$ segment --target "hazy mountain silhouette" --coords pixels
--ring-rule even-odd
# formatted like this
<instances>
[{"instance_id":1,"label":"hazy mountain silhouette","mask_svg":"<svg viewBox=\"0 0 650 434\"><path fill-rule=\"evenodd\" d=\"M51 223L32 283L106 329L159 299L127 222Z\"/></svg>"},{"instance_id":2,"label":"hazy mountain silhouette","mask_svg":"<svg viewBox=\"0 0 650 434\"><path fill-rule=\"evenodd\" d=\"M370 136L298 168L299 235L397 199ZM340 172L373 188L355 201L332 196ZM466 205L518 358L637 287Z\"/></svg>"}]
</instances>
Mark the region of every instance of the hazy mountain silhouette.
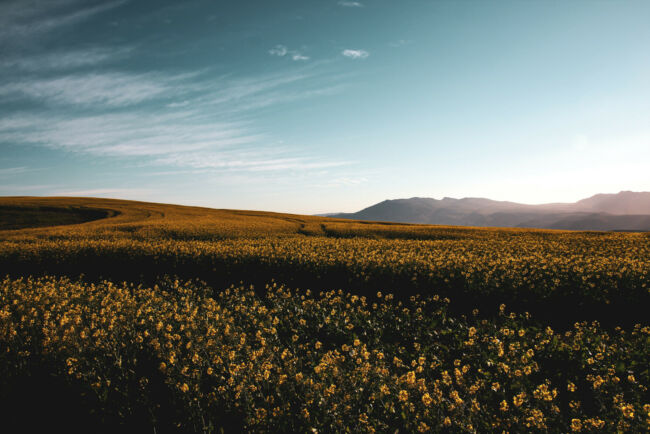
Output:
<instances>
[{"instance_id":1,"label":"hazy mountain silhouette","mask_svg":"<svg viewBox=\"0 0 650 434\"><path fill-rule=\"evenodd\" d=\"M346 213L329 215L333 217L362 220L451 225L538 228L579 230L650 231L650 192L637 192L623 191L617 194L600 194L572 203L555 203L539 205L530 205L479 198L468 198L456 199L446 197L440 200L429 198L418 198L386 200L355 213Z\"/></svg>"}]
</instances>

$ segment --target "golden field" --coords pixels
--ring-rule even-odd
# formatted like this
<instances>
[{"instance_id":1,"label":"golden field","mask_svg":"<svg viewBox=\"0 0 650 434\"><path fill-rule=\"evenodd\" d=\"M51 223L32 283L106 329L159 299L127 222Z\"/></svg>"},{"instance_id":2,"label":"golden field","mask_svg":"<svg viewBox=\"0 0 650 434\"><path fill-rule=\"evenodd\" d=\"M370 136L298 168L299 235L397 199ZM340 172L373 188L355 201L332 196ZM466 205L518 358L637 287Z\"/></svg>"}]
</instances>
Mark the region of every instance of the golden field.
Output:
<instances>
[{"instance_id":1,"label":"golden field","mask_svg":"<svg viewBox=\"0 0 650 434\"><path fill-rule=\"evenodd\" d=\"M42 222L19 229L20 221L10 222L12 229L0 230L0 269L6 277L0 284L0 363L3 399L22 406L44 377L54 394L64 390L71 403L78 399L89 423L115 428L120 426L192 431L395 432L426 431L476 432L647 431L650 427L650 330L647 318L650 295L650 235L639 233L608 233L450 227L363 222L260 212L221 210L113 200L70 198L1 198L0 205L12 216L62 209L54 220L60 226L42 227ZM105 217L80 223L80 214Z\"/></svg>"}]
</instances>

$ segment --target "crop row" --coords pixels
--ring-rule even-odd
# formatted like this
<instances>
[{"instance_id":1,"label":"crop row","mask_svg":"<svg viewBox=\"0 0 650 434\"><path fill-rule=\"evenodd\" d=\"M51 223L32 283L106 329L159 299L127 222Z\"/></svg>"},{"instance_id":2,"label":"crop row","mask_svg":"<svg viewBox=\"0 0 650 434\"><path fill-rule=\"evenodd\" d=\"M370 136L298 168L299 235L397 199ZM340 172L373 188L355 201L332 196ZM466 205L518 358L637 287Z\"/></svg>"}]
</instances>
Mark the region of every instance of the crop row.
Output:
<instances>
[{"instance_id":1,"label":"crop row","mask_svg":"<svg viewBox=\"0 0 650 434\"><path fill-rule=\"evenodd\" d=\"M650 245L644 237L618 236L608 238L606 242L600 238L574 237L565 241L528 236L502 239L418 240L286 236L212 241L183 241L164 239L141 240L127 239L95 239L7 241L0 245L0 267L14 275L25 275L37 272L110 278L122 280L154 279L161 274L174 274L187 278L200 278L216 286L244 280L260 283L274 278L285 283L312 289L339 287L367 293L399 287L399 297L435 292L450 297L465 307L496 305L506 300L518 309L531 311L541 318L550 319L549 314L562 316L562 308L566 309L566 319L572 322L577 314L603 320L642 320L646 314L643 307L650 303Z\"/></svg>"}]
</instances>

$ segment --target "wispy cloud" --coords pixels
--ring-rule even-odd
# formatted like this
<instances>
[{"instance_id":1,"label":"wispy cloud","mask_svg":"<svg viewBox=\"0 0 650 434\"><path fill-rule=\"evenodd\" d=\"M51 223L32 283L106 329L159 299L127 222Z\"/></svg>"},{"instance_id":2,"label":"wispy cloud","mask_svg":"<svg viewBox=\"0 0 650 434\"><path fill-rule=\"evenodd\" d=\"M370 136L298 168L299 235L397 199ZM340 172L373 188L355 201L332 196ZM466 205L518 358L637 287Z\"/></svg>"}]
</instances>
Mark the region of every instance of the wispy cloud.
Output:
<instances>
[{"instance_id":1,"label":"wispy cloud","mask_svg":"<svg viewBox=\"0 0 650 434\"><path fill-rule=\"evenodd\" d=\"M269 54L276 56L282 57L286 55L287 55L288 51L287 47L283 45L276 45L276 46L269 50Z\"/></svg>"},{"instance_id":2,"label":"wispy cloud","mask_svg":"<svg viewBox=\"0 0 650 434\"><path fill-rule=\"evenodd\" d=\"M340 177L331 180L330 183L331 185L346 186L350 186L359 185L368 182L368 179L365 177Z\"/></svg>"},{"instance_id":3,"label":"wispy cloud","mask_svg":"<svg viewBox=\"0 0 650 434\"><path fill-rule=\"evenodd\" d=\"M195 151L208 148L238 145L258 140L261 136L249 134L240 124L211 122L194 118L190 111L169 114L124 113L74 117L70 119L47 116L33 116L17 122L22 128L0 127L0 141L30 144L100 156L126 157L163 155L171 153Z\"/></svg>"},{"instance_id":4,"label":"wispy cloud","mask_svg":"<svg viewBox=\"0 0 650 434\"><path fill-rule=\"evenodd\" d=\"M272 139L256 131L249 117L252 112L262 108L339 91L341 86L336 84L325 87L309 73L299 71L291 75L281 74L252 78L205 80L196 74L170 77L151 75L144 76L121 74L117 80L113 74L102 75L109 80L95 79L75 82L76 87L71 84L78 75L68 76L63 82L39 82L28 88L31 96L42 98L45 102L86 104L94 114L56 115L49 112L19 113L0 119L0 143L29 144L97 156L146 160L147 165L167 166L215 171L233 171L254 172L288 170L306 170L344 165L339 161L323 161L308 155L297 156L290 149L282 151L270 143ZM159 98L164 110L151 110L149 99ZM121 95L125 88L133 89L127 99ZM115 94L109 90L112 86L118 88ZM299 90L292 85L302 82ZM149 101L145 106L135 103ZM178 100L165 103L172 97ZM116 112L112 107L120 107Z\"/></svg>"},{"instance_id":5,"label":"wispy cloud","mask_svg":"<svg viewBox=\"0 0 650 434\"><path fill-rule=\"evenodd\" d=\"M105 196L118 197L141 196L149 194L154 191L150 189L134 188L100 188L96 189L70 190L57 190L52 193L53 196L84 196L86 197L91 196L100 197Z\"/></svg>"},{"instance_id":6,"label":"wispy cloud","mask_svg":"<svg viewBox=\"0 0 650 434\"><path fill-rule=\"evenodd\" d=\"M132 74L112 72L108 73L74 74L60 77L43 79L35 78L16 81L0 86L0 96L11 97L25 97L42 102L48 103L82 105L103 105L111 107L127 106L157 97L163 94L169 96L181 80L181 77L175 77L159 76L155 74Z\"/></svg>"},{"instance_id":7,"label":"wispy cloud","mask_svg":"<svg viewBox=\"0 0 650 434\"><path fill-rule=\"evenodd\" d=\"M190 101L186 100L185 101L173 102L166 105L166 107L171 108L178 108L188 106L190 103Z\"/></svg>"},{"instance_id":8,"label":"wispy cloud","mask_svg":"<svg viewBox=\"0 0 650 434\"><path fill-rule=\"evenodd\" d=\"M90 3L82 0L35 0L31 1L19 0L10 0L0 3L0 45L19 45L25 43L26 39L43 34L49 31L86 20L95 15L125 4L127 0L118 0L103 2L95 1Z\"/></svg>"},{"instance_id":9,"label":"wispy cloud","mask_svg":"<svg viewBox=\"0 0 650 434\"><path fill-rule=\"evenodd\" d=\"M401 39L399 40L388 43L390 44L387 44L391 47L396 48L401 47L406 45L410 45L413 41L409 40Z\"/></svg>"},{"instance_id":10,"label":"wispy cloud","mask_svg":"<svg viewBox=\"0 0 650 434\"><path fill-rule=\"evenodd\" d=\"M300 52L296 50L291 50L287 47L283 45L277 45L268 51L268 53L274 56L283 57L288 57L295 61L303 61L308 60L311 58L304 55Z\"/></svg>"},{"instance_id":11,"label":"wispy cloud","mask_svg":"<svg viewBox=\"0 0 650 434\"><path fill-rule=\"evenodd\" d=\"M341 54L345 57L353 59L364 59L368 57L369 57L369 53L367 51L358 49L344 49Z\"/></svg>"},{"instance_id":12,"label":"wispy cloud","mask_svg":"<svg viewBox=\"0 0 650 434\"><path fill-rule=\"evenodd\" d=\"M233 171L262 172L269 171L310 170L344 166L351 163L340 161L318 161L313 158L305 157L294 157L286 156L278 159L279 154L290 154L290 150L268 152L268 150L256 150L254 151L227 151L209 154L174 154L155 160L158 164L182 166L200 169L215 169Z\"/></svg>"},{"instance_id":13,"label":"wispy cloud","mask_svg":"<svg viewBox=\"0 0 650 434\"><path fill-rule=\"evenodd\" d=\"M30 169L26 167L13 167L11 168L0 168L0 177L10 176L19 174L24 173L30 171Z\"/></svg>"},{"instance_id":14,"label":"wispy cloud","mask_svg":"<svg viewBox=\"0 0 650 434\"><path fill-rule=\"evenodd\" d=\"M26 192L29 194L36 194L37 191L39 195L44 193L49 194L54 186L50 184L33 185L15 184L0 184L0 191L9 192L10 195L16 192L20 192L22 193Z\"/></svg>"},{"instance_id":15,"label":"wispy cloud","mask_svg":"<svg viewBox=\"0 0 650 434\"><path fill-rule=\"evenodd\" d=\"M346 7L355 7L359 8L364 6L361 2L353 1L340 1L337 3L341 6Z\"/></svg>"},{"instance_id":16,"label":"wispy cloud","mask_svg":"<svg viewBox=\"0 0 650 434\"><path fill-rule=\"evenodd\" d=\"M18 56L0 61L0 68L8 68L31 72L36 72L57 71L74 69L82 67L98 65L123 58L133 51L133 47L108 48L102 47L94 47L96 48L63 51L30 56Z\"/></svg>"}]
</instances>

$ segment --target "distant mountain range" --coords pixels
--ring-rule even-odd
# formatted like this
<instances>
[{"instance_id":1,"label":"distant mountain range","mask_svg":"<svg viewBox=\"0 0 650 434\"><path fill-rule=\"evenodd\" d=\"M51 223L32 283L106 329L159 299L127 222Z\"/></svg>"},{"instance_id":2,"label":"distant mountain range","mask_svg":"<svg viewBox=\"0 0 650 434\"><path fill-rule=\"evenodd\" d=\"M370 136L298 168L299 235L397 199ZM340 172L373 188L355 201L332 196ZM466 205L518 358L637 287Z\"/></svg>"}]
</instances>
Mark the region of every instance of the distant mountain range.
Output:
<instances>
[{"instance_id":1,"label":"distant mountain range","mask_svg":"<svg viewBox=\"0 0 650 434\"><path fill-rule=\"evenodd\" d=\"M429 198L418 198L386 200L355 213L328 214L329 217L362 220L447 225L536 228L575 230L629 231L650 231L650 192L639 192L623 191L616 194L600 194L572 203L556 203L537 205L530 205L479 198L468 198L456 199L446 197L440 200Z\"/></svg>"}]
</instances>

